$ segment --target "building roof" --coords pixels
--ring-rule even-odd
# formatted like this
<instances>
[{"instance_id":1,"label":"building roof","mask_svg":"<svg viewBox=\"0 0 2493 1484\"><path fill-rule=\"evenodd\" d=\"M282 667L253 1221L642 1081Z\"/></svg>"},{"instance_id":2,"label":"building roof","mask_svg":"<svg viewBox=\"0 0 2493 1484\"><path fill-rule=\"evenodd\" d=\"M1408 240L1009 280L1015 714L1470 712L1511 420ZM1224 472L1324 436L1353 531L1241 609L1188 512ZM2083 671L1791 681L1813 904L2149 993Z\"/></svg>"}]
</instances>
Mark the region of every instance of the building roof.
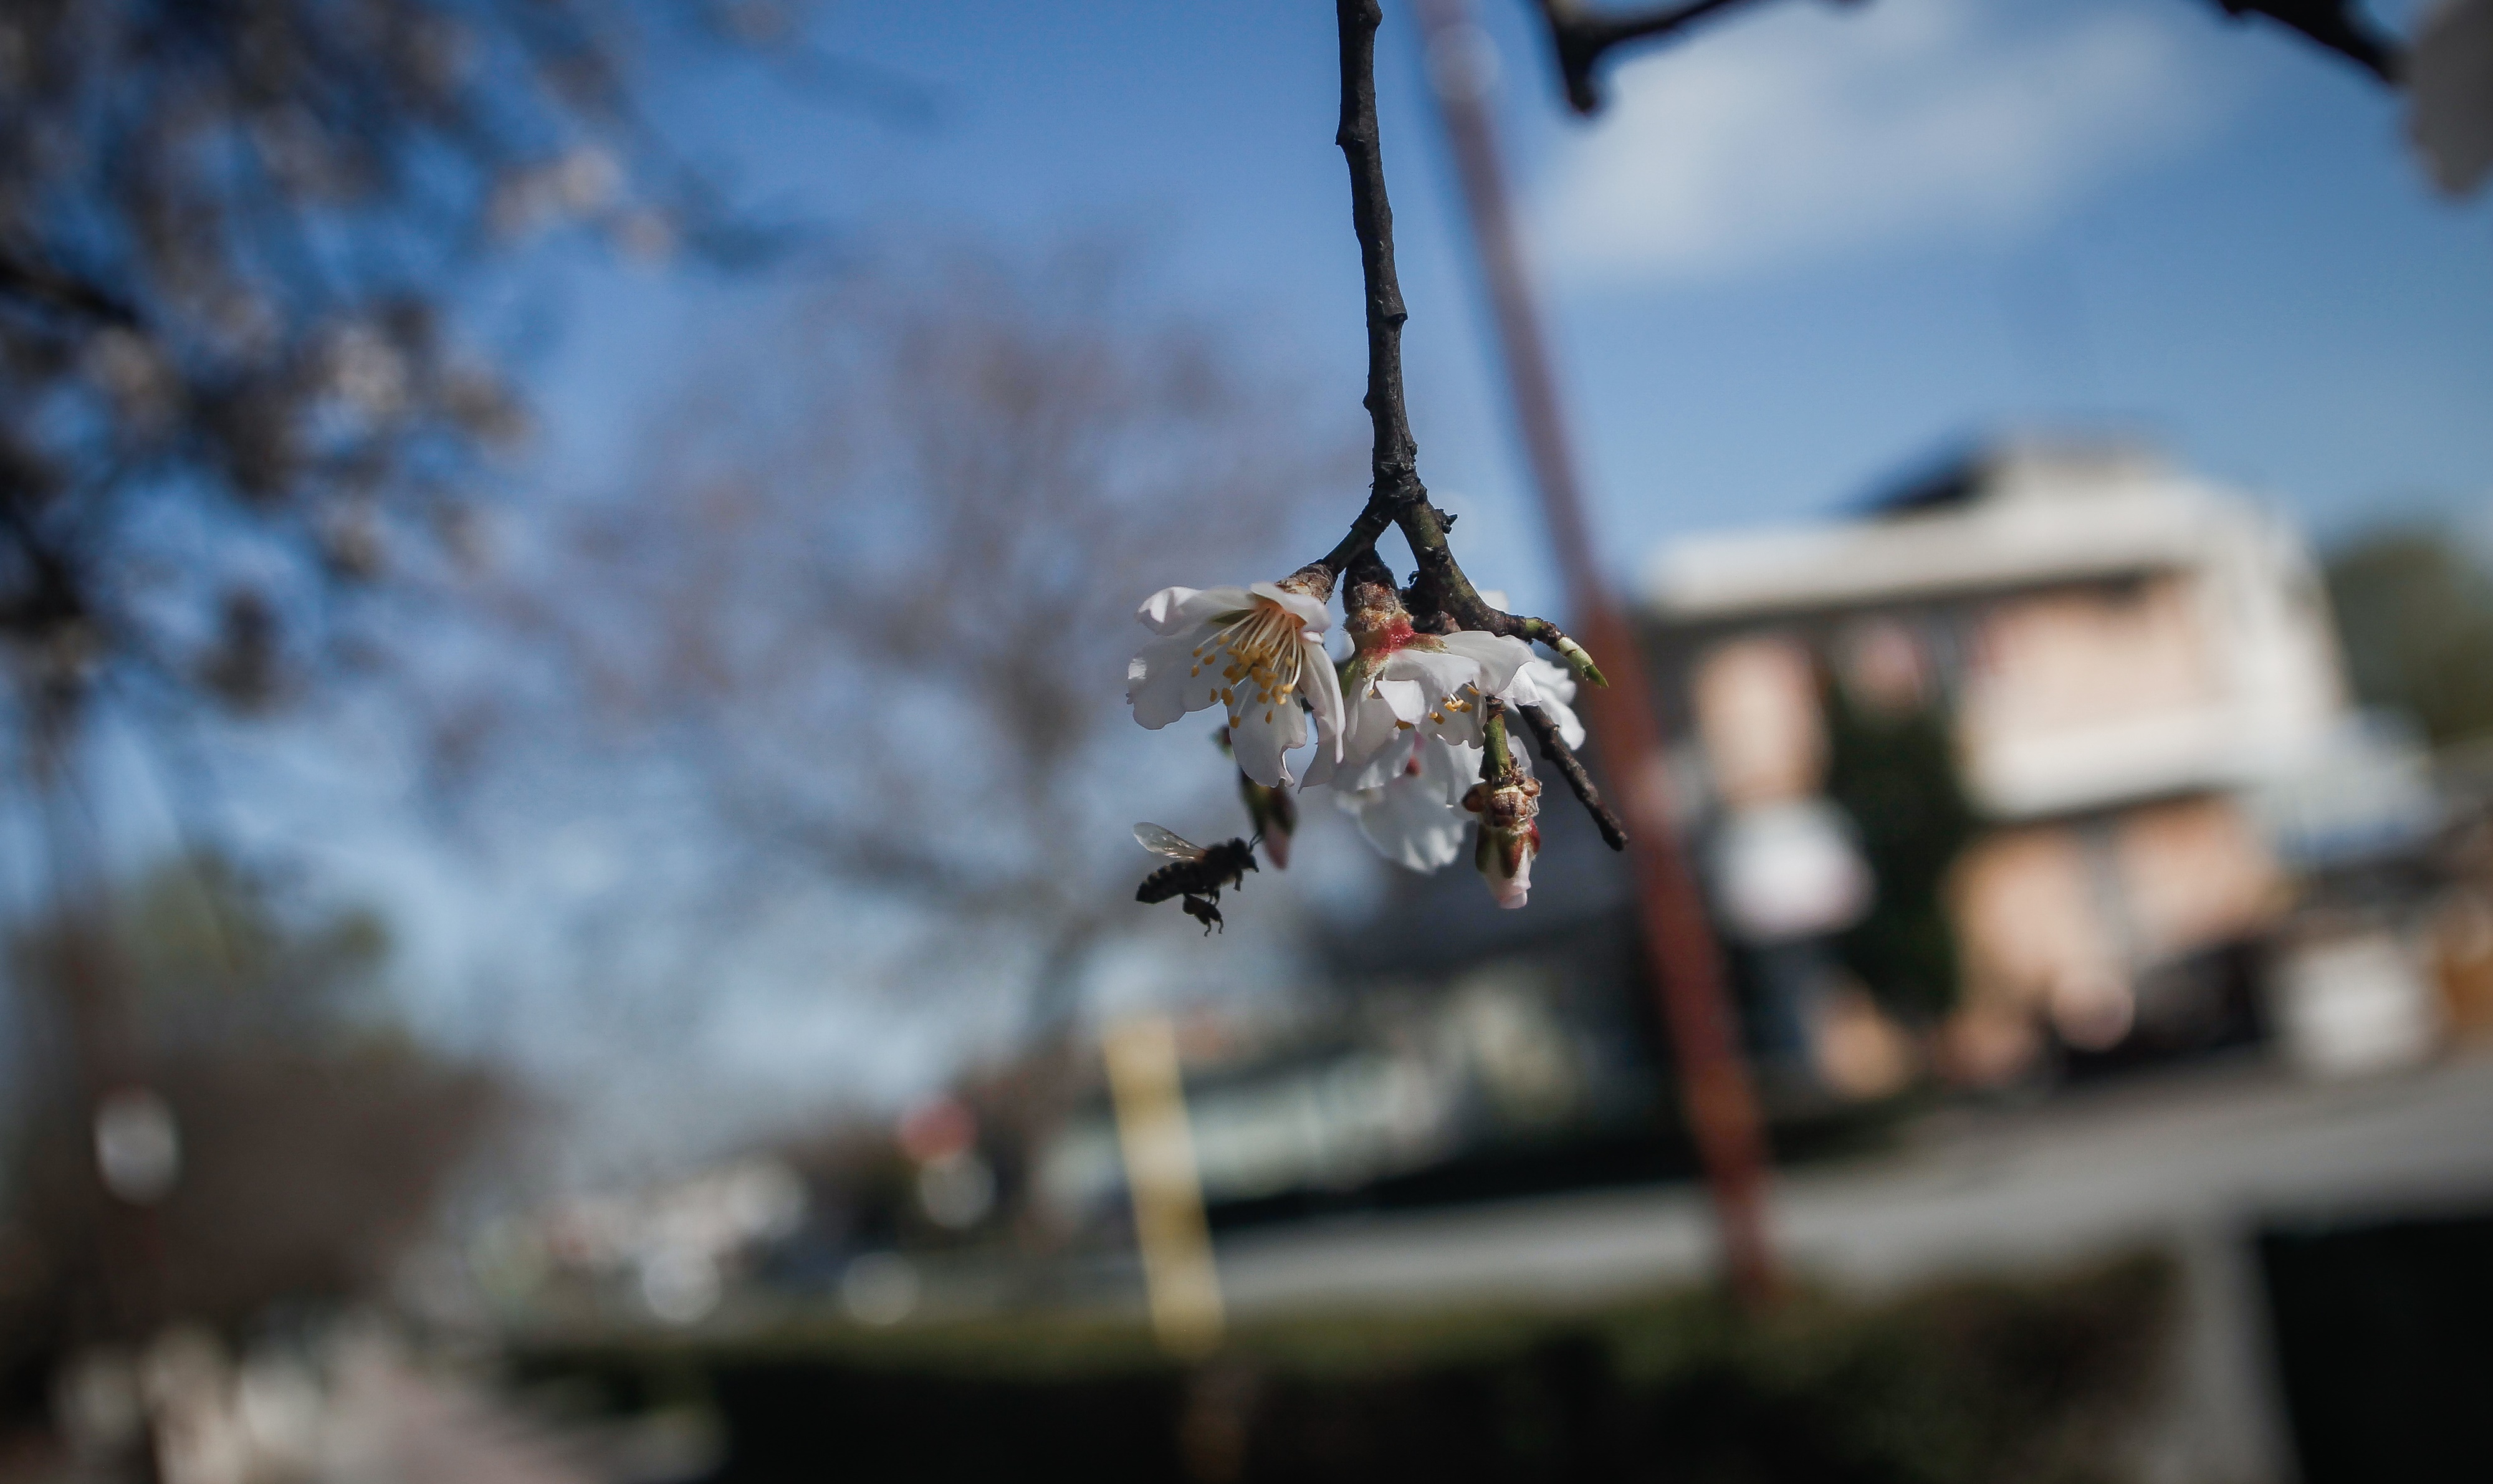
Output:
<instances>
[{"instance_id":1,"label":"building roof","mask_svg":"<svg viewBox=\"0 0 2493 1484\"><path fill-rule=\"evenodd\" d=\"M1715 620L1885 603L2148 572L2193 563L2243 517L2238 500L2175 470L2152 455L2125 444L2014 443L1952 462L1872 501L1868 517L1844 523L1699 536L1674 543L1651 560L1641 588L1650 612L1666 620Z\"/></svg>"}]
</instances>

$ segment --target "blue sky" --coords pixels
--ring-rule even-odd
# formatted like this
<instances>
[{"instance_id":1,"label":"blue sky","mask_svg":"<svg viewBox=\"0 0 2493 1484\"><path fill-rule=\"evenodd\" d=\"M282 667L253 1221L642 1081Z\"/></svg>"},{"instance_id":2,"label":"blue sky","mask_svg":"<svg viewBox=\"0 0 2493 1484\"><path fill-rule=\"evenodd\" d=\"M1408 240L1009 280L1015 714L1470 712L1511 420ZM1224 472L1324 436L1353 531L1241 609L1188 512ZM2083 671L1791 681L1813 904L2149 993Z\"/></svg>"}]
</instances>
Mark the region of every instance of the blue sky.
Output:
<instances>
[{"instance_id":1,"label":"blue sky","mask_svg":"<svg viewBox=\"0 0 2493 1484\"><path fill-rule=\"evenodd\" d=\"M2482 506L2493 476L2493 209L2434 198L2406 151L2398 100L2346 64L2268 25L2233 23L2200 0L1880 0L1857 8L1770 0L1613 71L1613 106L1589 124L1563 114L1519 0L1481 8L1505 61L1498 104L1537 248L1607 546L1620 570L1674 532L1822 514L1940 448L2005 427L2112 427L2155 439L2197 469L2257 489L2332 537L2388 510ZM657 72L656 118L688 151L731 175L744 198L851 231L953 229L1006 245L1096 230L1134 232L1168 294L1238 329L1354 407L1362 377L1357 268L1337 151L1331 7L1296 4L834 7L816 27L826 48L916 80L936 103L931 124L903 126L756 85L742 64L706 60ZM1514 567L1475 574L1533 603L1547 592L1539 535L1496 392L1447 161L1423 93L1409 9L1392 4L1380 47L1386 150L1402 243L1411 391L1426 478ZM762 292L614 268L570 279L560 347L539 369L555 466L583 481L690 345L726 337Z\"/></svg>"},{"instance_id":2,"label":"blue sky","mask_svg":"<svg viewBox=\"0 0 2493 1484\"><path fill-rule=\"evenodd\" d=\"M1560 110L1519 0L1483 0L1506 64L1499 98L1592 484L1602 551L1621 576L1675 533L1829 514L1942 448L2000 428L2111 426L2155 438L2191 466L2257 490L2331 537L2391 512L2443 511L2493 530L2493 204L2438 201L2404 150L2397 101L2343 63L2266 27L2229 23L2202 0L1765 0L1671 50L1617 69L1612 111L1586 125ZM930 126L898 125L764 84L750 64L703 54L651 58L652 120L759 207L822 223L829 248L886 232L972 235L1004 252L1095 232L1137 235L1157 294L1216 320L1354 416L1365 372L1358 269L1335 129L1337 71L1328 4L925 3L826 11L818 31L826 48L917 81L937 104ZM456 862L420 837L380 741L332 725L233 786L346 889L391 902L405 926L404 968L428 1021L552 1049L552 1074L607 1089L673 1137L731 1065L748 1100L841 1087L888 1098L939 1072L962 1034L910 992L882 991L816 929L792 930L788 962L751 968L750 995L703 980L710 1025L652 1032L677 1056L619 1078L593 1038L621 990L557 926L582 883L569 825L506 860ZM1405 348L1423 467L1477 580L1544 611L1560 608L1507 422L1407 6L1394 0L1381 45L1383 122L1411 318ZM523 478L581 493L619 483L640 424L782 302L783 285L595 261L567 249L540 256L496 287L479 317L556 325L526 368L544 434ZM570 975L581 991L535 1010L519 989Z\"/></svg>"}]
</instances>

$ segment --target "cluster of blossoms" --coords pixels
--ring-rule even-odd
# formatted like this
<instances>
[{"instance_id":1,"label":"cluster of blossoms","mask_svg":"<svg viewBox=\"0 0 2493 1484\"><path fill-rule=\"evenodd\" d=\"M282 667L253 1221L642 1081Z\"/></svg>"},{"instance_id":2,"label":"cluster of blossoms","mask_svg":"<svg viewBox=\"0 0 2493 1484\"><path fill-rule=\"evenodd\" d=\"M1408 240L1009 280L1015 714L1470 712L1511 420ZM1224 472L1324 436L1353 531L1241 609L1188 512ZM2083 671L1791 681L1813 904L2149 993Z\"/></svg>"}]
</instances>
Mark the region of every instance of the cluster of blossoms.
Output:
<instances>
[{"instance_id":1,"label":"cluster of blossoms","mask_svg":"<svg viewBox=\"0 0 2493 1484\"><path fill-rule=\"evenodd\" d=\"M1538 658L1521 639L1473 630L1430 632L1419 627L1388 576L1354 568L1343 603L1350 654L1337 666L1328 650L1330 575L1318 567L1280 583L1201 590L1172 587L1150 596L1136 615L1156 634L1129 662L1126 692L1138 723L1157 730L1195 711L1218 708L1258 825L1268 841L1286 846L1286 824L1277 834L1271 790L1284 803L1293 787L1327 787L1379 854L1414 871L1433 872L1459 857L1465 833L1478 826L1474 859L1502 907L1524 906L1538 844L1538 784L1523 748L1510 744L1500 713L1524 706L1538 707L1570 747L1581 745L1584 734L1571 708L1577 682L1563 667ZM1293 775L1289 755L1313 742L1302 775Z\"/></svg>"}]
</instances>

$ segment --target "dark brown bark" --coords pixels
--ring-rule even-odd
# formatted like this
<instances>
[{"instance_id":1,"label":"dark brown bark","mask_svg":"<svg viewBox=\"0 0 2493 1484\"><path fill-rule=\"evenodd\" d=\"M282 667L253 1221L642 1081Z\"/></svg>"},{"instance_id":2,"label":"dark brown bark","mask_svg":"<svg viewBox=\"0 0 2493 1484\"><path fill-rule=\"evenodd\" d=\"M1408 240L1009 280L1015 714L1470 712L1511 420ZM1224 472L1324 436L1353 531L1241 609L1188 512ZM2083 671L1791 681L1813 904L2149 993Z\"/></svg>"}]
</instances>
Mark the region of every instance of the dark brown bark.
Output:
<instances>
[{"instance_id":1,"label":"dark brown bark","mask_svg":"<svg viewBox=\"0 0 2493 1484\"><path fill-rule=\"evenodd\" d=\"M1604 839L1612 851L1625 851L1630 841L1622 822L1604 801L1581 761L1559 733L1555 722L1539 706L1521 705L1513 709L1532 732L1543 757L1555 768L1593 819Z\"/></svg>"},{"instance_id":2,"label":"dark brown bark","mask_svg":"<svg viewBox=\"0 0 2493 1484\"><path fill-rule=\"evenodd\" d=\"M1608 51L1626 44L1666 40L1696 21L1742 4L1746 0L1692 0L1639 12L1592 11L1577 0L1538 0L1569 104L1579 114L1591 116L1605 102L1596 73ZM2312 43L2348 59L2393 87L2402 76L2406 49L2350 0L2211 0L2215 6L2236 18L2261 14L2294 30Z\"/></svg>"},{"instance_id":3,"label":"dark brown bark","mask_svg":"<svg viewBox=\"0 0 2493 1484\"><path fill-rule=\"evenodd\" d=\"M1374 429L1372 504L1381 500L1388 511L1427 497L1416 473L1416 443L1410 433L1401 377L1400 335L1407 317L1396 270L1392 210L1385 184L1374 85L1374 40L1382 15L1377 0L1337 0L1340 46L1340 114L1336 142L1345 156L1350 177L1353 225L1361 249L1368 352L1367 385L1365 400Z\"/></svg>"},{"instance_id":4,"label":"dark brown bark","mask_svg":"<svg viewBox=\"0 0 2493 1484\"><path fill-rule=\"evenodd\" d=\"M1600 110L1603 101L1594 71L1610 48L1629 42L1662 38L1701 17L1743 2L1739 0L1700 0L1636 14L1590 12L1573 0L1540 0L1570 106L1578 113L1588 116Z\"/></svg>"},{"instance_id":5,"label":"dark brown bark","mask_svg":"<svg viewBox=\"0 0 2493 1484\"><path fill-rule=\"evenodd\" d=\"M1568 652L1565 633L1547 619L1507 614L1485 603L1454 557L1447 537L1452 519L1431 504L1419 475L1403 387L1399 340L1407 317L1396 271L1392 211L1384 175L1374 82L1374 42L1382 12L1375 0L1337 0L1340 44L1341 110L1337 136L1349 171L1354 229L1361 248L1369 361L1366 401L1373 430L1371 496L1337 548L1312 564L1337 577L1391 526L1400 529L1419 565L1414 590L1426 592L1425 608L1449 616L1458 626L1548 644L1580 677L1602 684L1602 676L1578 651Z\"/></svg>"}]
</instances>

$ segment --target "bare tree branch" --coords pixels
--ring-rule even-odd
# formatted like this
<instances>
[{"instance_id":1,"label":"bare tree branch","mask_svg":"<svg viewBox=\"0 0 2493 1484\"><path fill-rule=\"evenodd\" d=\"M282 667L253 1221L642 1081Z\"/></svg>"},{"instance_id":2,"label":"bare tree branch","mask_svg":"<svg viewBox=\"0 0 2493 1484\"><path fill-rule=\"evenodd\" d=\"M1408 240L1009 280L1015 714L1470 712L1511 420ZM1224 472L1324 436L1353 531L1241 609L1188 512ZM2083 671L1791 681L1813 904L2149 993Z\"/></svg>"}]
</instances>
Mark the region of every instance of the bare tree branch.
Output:
<instances>
[{"instance_id":1,"label":"bare tree branch","mask_svg":"<svg viewBox=\"0 0 2493 1484\"><path fill-rule=\"evenodd\" d=\"M1372 551L1375 540L1390 527L1400 530L1419 566L1403 600L1420 626L1477 630L1540 642L1554 651L1578 677L1596 685L1607 683L1589 654L1554 623L1543 618L1508 614L1486 603L1457 561L1447 537L1454 519L1431 504L1417 471L1417 449L1409 426L1400 362L1400 335L1406 316L1396 272L1392 222L1378 130L1374 75L1374 37L1382 15L1377 0L1337 0L1342 106L1337 139L1349 168L1354 227L1361 248L1369 357L1367 398L1373 433L1370 496L1361 513L1336 548L1301 571L1323 574L1326 588Z\"/></svg>"},{"instance_id":2,"label":"bare tree branch","mask_svg":"<svg viewBox=\"0 0 2493 1484\"><path fill-rule=\"evenodd\" d=\"M15 252L0 252L0 294L53 309L65 310L109 324L132 328L138 323L137 311L125 300L97 284L58 270Z\"/></svg>"},{"instance_id":3,"label":"bare tree branch","mask_svg":"<svg viewBox=\"0 0 2493 1484\"><path fill-rule=\"evenodd\" d=\"M1570 106L1586 117L1598 111L1604 103L1595 72L1610 49L1629 43L1666 38L1699 19L1740 4L1745 0L1701 0L1641 12L1623 14L1591 11L1577 0L1537 0L1551 41Z\"/></svg>"},{"instance_id":4,"label":"bare tree branch","mask_svg":"<svg viewBox=\"0 0 2493 1484\"><path fill-rule=\"evenodd\" d=\"M1686 0L1679 4L1630 12L1596 11L1577 0L1534 0L1546 25L1568 102L1575 111L1587 117L1599 111L1605 102L1597 71L1610 51L1625 45L1670 40L1693 23L1749 2L1745 0ZM2265 15L2292 29L2315 45L2352 60L2385 83L2397 85L2404 67L2403 47L2372 22L2352 0L2210 0L2229 16Z\"/></svg>"},{"instance_id":5,"label":"bare tree branch","mask_svg":"<svg viewBox=\"0 0 2493 1484\"><path fill-rule=\"evenodd\" d=\"M1544 709L1533 705L1517 705L1514 709L1531 730L1544 757L1555 767L1596 824L1606 843L1614 851L1624 851L1630 841L1622 822L1604 801L1584 766Z\"/></svg>"},{"instance_id":6,"label":"bare tree branch","mask_svg":"<svg viewBox=\"0 0 2493 1484\"><path fill-rule=\"evenodd\" d=\"M1389 526L1400 529L1419 564L1414 614L1444 613L1458 626L1538 641L1557 651L1579 675L1602 684L1599 671L1559 627L1546 619L1510 615L1486 604L1457 563L1447 541L1452 519L1430 503L1416 468L1417 448L1409 428L1400 363L1400 333L1407 316L1398 286L1376 111L1373 40L1382 15L1377 0L1337 0L1342 101L1337 142L1344 153L1351 183L1354 228L1361 246L1369 353L1367 405L1373 428L1370 498L1339 544L1309 566L1336 580Z\"/></svg>"},{"instance_id":7,"label":"bare tree branch","mask_svg":"<svg viewBox=\"0 0 2493 1484\"><path fill-rule=\"evenodd\" d=\"M2372 74L2379 80L2393 87L2401 81L2405 62L2404 47L2381 29L2350 0L2213 0L2229 15L2238 18L2259 14L2289 27L2321 47L2345 57Z\"/></svg>"},{"instance_id":8,"label":"bare tree branch","mask_svg":"<svg viewBox=\"0 0 2493 1484\"><path fill-rule=\"evenodd\" d=\"M1146 307L1122 250L1077 241L1031 263L909 241L875 253L794 305L781 335L738 338L729 358L689 378L685 405L652 429L632 488L580 511L554 572L514 573L513 619L543 636L622 772L691 800L722 825L742 863L769 863L781 884L875 893L948 943L978 942L1016 977L1039 1023L1061 1018L1091 945L1138 922L1100 888L1131 863L1124 789L1132 762L1099 708L1131 654L1124 578L1171 580L1203 563L1276 560L1300 500L1356 478L1357 428L1314 415L1297 378L1278 375L1213 326Z\"/></svg>"}]
</instances>

